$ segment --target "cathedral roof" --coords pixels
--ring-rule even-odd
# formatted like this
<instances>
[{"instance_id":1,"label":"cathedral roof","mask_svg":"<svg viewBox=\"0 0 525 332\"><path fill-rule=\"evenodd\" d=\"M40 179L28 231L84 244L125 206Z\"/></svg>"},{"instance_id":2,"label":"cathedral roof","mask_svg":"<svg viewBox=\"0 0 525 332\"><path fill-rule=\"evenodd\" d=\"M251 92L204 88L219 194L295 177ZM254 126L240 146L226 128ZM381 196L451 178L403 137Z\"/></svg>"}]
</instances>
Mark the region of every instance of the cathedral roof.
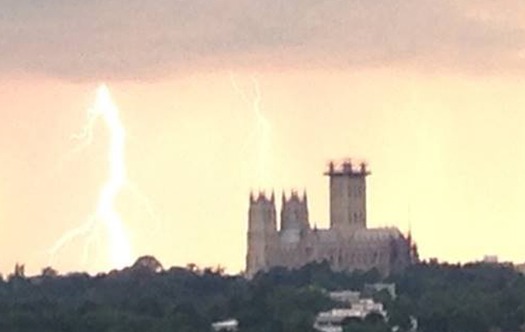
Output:
<instances>
[{"instance_id":1,"label":"cathedral roof","mask_svg":"<svg viewBox=\"0 0 525 332\"><path fill-rule=\"evenodd\" d=\"M370 242L371 241L381 241L393 239L402 238L403 236L399 229L395 227L384 227L380 228L361 229L356 231L353 238L356 241Z\"/></svg>"}]
</instances>

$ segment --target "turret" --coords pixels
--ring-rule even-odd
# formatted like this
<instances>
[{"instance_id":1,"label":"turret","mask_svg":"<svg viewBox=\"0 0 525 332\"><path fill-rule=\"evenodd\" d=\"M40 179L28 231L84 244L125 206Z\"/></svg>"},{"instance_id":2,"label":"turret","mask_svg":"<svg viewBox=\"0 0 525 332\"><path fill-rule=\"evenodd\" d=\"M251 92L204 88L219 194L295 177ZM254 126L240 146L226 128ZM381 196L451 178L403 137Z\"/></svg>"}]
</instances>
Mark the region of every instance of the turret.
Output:
<instances>
[{"instance_id":1,"label":"turret","mask_svg":"<svg viewBox=\"0 0 525 332\"><path fill-rule=\"evenodd\" d=\"M246 270L248 277L253 277L258 271L267 269L270 264L271 249L277 235L276 219L275 198L273 192L269 199L264 192L259 192L256 198L252 192L250 196L248 235L247 243L248 247L248 251L246 259Z\"/></svg>"},{"instance_id":2,"label":"turret","mask_svg":"<svg viewBox=\"0 0 525 332\"><path fill-rule=\"evenodd\" d=\"M328 167L328 171L324 174L329 176L330 186L330 228L338 231L341 235L346 236L351 235L356 230L366 228L366 177L370 174L365 163L362 163L356 168L349 159L338 166L331 162Z\"/></svg>"}]
</instances>

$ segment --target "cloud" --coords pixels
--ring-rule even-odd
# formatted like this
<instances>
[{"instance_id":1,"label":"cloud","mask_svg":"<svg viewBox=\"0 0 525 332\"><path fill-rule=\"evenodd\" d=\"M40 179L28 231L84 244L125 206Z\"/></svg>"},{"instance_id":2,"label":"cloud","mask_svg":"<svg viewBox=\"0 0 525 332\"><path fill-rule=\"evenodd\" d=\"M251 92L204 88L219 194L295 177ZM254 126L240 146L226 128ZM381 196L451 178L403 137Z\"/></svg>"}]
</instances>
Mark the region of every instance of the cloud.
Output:
<instances>
[{"instance_id":1,"label":"cloud","mask_svg":"<svg viewBox=\"0 0 525 332\"><path fill-rule=\"evenodd\" d=\"M29 0L0 0L0 68L1 72L40 74L73 80L154 78L180 72L215 68L250 67L285 67L408 66L423 69L431 68L481 72L494 71L522 71L525 67L525 30L514 13L524 6L517 0L505 0L505 12L492 8L490 1L416 0L387 1L383 0L160 0L152 1L134 0L80 1L50 0L37 2Z\"/></svg>"}]
</instances>

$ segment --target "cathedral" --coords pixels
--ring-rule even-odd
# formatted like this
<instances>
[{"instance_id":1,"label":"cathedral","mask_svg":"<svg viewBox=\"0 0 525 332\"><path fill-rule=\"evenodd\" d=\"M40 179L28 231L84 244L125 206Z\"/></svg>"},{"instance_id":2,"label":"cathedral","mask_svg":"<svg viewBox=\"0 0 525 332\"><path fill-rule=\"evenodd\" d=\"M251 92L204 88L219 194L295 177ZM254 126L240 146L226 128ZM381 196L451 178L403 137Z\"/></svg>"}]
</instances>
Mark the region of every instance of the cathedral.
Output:
<instances>
[{"instance_id":1,"label":"cathedral","mask_svg":"<svg viewBox=\"0 0 525 332\"><path fill-rule=\"evenodd\" d=\"M250 201L248 223L248 247L246 260L246 275L251 278L259 271L265 271L273 267L281 266L289 268L298 268L311 262L327 261L333 270L340 271L360 270L365 271L375 268L384 276L400 271L417 260L417 248L412 242L410 234L404 235L396 227L367 228L366 199L366 177L370 174L365 163L355 166L349 160L337 165L331 161L325 174L329 177L330 213L330 227L326 229L311 228L308 214L308 203L306 193L300 195L294 191L287 197L283 194L280 215L280 226L278 230L274 193L268 196L263 193L250 195Z\"/></svg>"}]
</instances>

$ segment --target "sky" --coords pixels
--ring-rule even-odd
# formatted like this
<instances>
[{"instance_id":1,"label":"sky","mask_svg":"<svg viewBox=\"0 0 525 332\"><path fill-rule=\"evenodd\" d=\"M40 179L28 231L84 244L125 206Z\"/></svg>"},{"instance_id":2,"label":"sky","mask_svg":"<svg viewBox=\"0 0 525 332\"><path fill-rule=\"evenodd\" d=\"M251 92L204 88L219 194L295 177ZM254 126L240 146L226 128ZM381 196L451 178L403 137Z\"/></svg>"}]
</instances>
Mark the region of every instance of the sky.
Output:
<instances>
[{"instance_id":1,"label":"sky","mask_svg":"<svg viewBox=\"0 0 525 332\"><path fill-rule=\"evenodd\" d=\"M98 86L106 83L126 131L125 159L128 182L114 203L128 235L134 258L151 253L166 267L194 263L203 266L222 266L234 274L244 269L249 191L307 190L311 223L323 228L328 226L328 180L322 175L329 160L349 158L367 161L373 174L368 178L368 226L395 226L406 232L411 229L423 258L437 257L441 261L462 262L477 260L488 254L519 263L525 261L521 235L525 230L525 177L525 92L525 3L518 0L417 0L395 1L363 0L154 0L63 1L0 0L0 271L6 276L17 262L24 263L29 274L35 274L50 264L62 273L84 271L95 273L113 268L108 254L107 235L98 234L96 245L84 236L73 239L56 252L51 250L64 234L84 224L96 210L99 193L108 176L108 150L110 135L102 120L95 123L91 145L79 138L95 100Z\"/></svg>"}]
</instances>

